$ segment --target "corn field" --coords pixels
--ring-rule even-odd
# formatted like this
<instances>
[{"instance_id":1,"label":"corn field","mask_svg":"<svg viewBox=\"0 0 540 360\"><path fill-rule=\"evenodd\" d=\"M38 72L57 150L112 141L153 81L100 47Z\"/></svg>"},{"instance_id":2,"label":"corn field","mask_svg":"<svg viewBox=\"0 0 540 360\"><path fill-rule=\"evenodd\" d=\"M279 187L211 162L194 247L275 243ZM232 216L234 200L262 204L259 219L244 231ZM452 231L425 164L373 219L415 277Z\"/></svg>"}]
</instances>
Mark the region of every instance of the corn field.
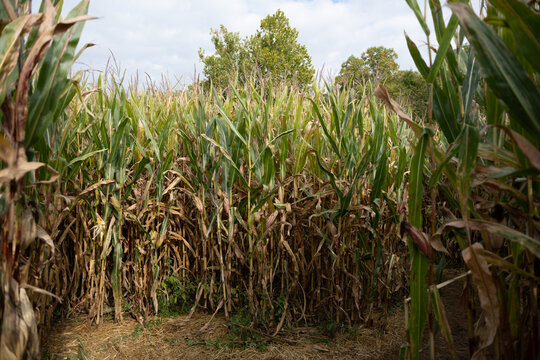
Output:
<instances>
[{"instance_id":1,"label":"corn field","mask_svg":"<svg viewBox=\"0 0 540 360\"><path fill-rule=\"evenodd\" d=\"M115 69L96 75L69 72L82 50L76 51L89 3L84 0L62 20L60 3L44 0L39 11L32 14L29 2L2 1L1 75L2 128L0 143L3 230L1 244L1 359L39 358L39 338L56 315L86 314L95 325L101 323L105 314L113 313L116 322L128 314L145 319L176 299L169 281L184 289L184 301L193 311L222 312L227 317L247 309L253 326L275 336L286 326L300 326L328 321L349 324L368 323L375 309L387 309L404 297L407 319L401 358L418 359L426 332L430 356L435 359L434 332L442 332L455 358L453 339L440 294L444 264L461 267L466 283L463 298L469 321L469 346L471 358L538 359L538 294L540 243L540 93L538 89L540 16L535 2L529 6L515 0L491 0L476 14L467 3L449 3L453 15L445 23L438 0L428 0L423 12L415 0L406 0L426 33L429 50L427 61L410 38L405 38L419 72L429 84L429 117L413 120L381 86L366 87L360 95L327 83L300 90L289 84L266 83L260 79L222 89L204 89L196 83L183 89L127 81ZM434 30L428 27L425 16L433 17ZM439 49L429 43L433 30Z\"/></svg>"}]
</instances>

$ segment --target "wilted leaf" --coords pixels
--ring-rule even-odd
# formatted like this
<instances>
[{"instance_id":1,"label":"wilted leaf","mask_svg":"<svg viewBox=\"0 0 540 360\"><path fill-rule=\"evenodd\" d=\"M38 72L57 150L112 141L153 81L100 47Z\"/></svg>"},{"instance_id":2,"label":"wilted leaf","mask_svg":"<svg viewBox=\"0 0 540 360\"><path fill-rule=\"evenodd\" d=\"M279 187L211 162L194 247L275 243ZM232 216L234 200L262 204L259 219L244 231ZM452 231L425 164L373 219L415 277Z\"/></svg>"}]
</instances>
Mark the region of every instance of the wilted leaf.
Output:
<instances>
[{"instance_id":1,"label":"wilted leaf","mask_svg":"<svg viewBox=\"0 0 540 360\"><path fill-rule=\"evenodd\" d=\"M430 238L424 233L419 229L408 223L402 220L400 228L400 234L403 238L403 234L406 233L410 236L423 254L428 257L431 257L432 255L431 249L427 250L421 250L424 249L432 248L435 250L450 255L440 240L440 237L434 238Z\"/></svg>"},{"instance_id":2,"label":"wilted leaf","mask_svg":"<svg viewBox=\"0 0 540 360\"><path fill-rule=\"evenodd\" d=\"M457 359L458 357L455 351L454 343L450 325L449 325L445 310L444 305L441 299L439 291L436 285L432 285L430 289L431 290L433 311L438 322L441 328L442 333L444 337L450 348L451 353L453 358Z\"/></svg>"},{"instance_id":3,"label":"wilted leaf","mask_svg":"<svg viewBox=\"0 0 540 360\"><path fill-rule=\"evenodd\" d=\"M79 197L88 193L94 190L103 185L106 185L111 184L115 182L114 180L100 180L100 181L88 187L84 190L78 194Z\"/></svg>"},{"instance_id":4,"label":"wilted leaf","mask_svg":"<svg viewBox=\"0 0 540 360\"><path fill-rule=\"evenodd\" d=\"M386 89L383 85L379 85L375 91L373 95L380 99L393 111L404 121L409 125L414 132L417 137L419 137L422 131L421 127L410 119L410 117L404 112L396 101L391 98Z\"/></svg>"},{"instance_id":5,"label":"wilted leaf","mask_svg":"<svg viewBox=\"0 0 540 360\"><path fill-rule=\"evenodd\" d=\"M419 229L404 221L402 221L400 227L400 234L402 238L405 233L411 238L418 248L423 255L429 258L433 257L432 256L432 250L428 240L426 236Z\"/></svg>"},{"instance_id":6,"label":"wilted leaf","mask_svg":"<svg viewBox=\"0 0 540 360\"><path fill-rule=\"evenodd\" d=\"M483 220L476 220L468 219L468 225L471 230L481 231L485 231L495 235L499 235L509 240L520 244L530 250L536 257L540 257L540 242L518 231L501 224L496 223ZM436 237L440 237L443 232L448 231L454 228L466 228L467 224L464 220L455 220L447 223L440 227L433 236Z\"/></svg>"},{"instance_id":7,"label":"wilted leaf","mask_svg":"<svg viewBox=\"0 0 540 360\"><path fill-rule=\"evenodd\" d=\"M32 27L40 22L42 15L40 14L30 14L21 16L9 23L3 30L0 39L0 83L2 87L10 73L11 73L17 64L19 52L20 37L31 30Z\"/></svg>"},{"instance_id":8,"label":"wilted leaf","mask_svg":"<svg viewBox=\"0 0 540 360\"><path fill-rule=\"evenodd\" d=\"M523 136L517 132L506 127L501 125L494 125L499 128L500 128L506 132L510 137L514 143L522 152L532 165L540 172L540 151Z\"/></svg>"},{"instance_id":9,"label":"wilted leaf","mask_svg":"<svg viewBox=\"0 0 540 360\"><path fill-rule=\"evenodd\" d=\"M475 243L462 251L462 255L467 267L471 270L473 279L477 287L481 307L483 311L483 317L485 321L485 326L480 327L480 347L471 358L475 359L480 357L483 350L493 342L499 325L500 317L499 300L498 302L497 292L488 263L483 254L483 246L479 243Z\"/></svg>"},{"instance_id":10,"label":"wilted leaf","mask_svg":"<svg viewBox=\"0 0 540 360\"><path fill-rule=\"evenodd\" d=\"M26 293L25 289L19 288L20 294L19 294L21 314L22 316L21 321L21 327L26 327L27 331L28 337L25 350L25 359L40 359L40 340L36 322L35 315L32 305Z\"/></svg>"},{"instance_id":11,"label":"wilted leaf","mask_svg":"<svg viewBox=\"0 0 540 360\"><path fill-rule=\"evenodd\" d=\"M266 227L267 229L271 227L274 223L280 211L276 210L267 218L266 223Z\"/></svg>"},{"instance_id":12,"label":"wilted leaf","mask_svg":"<svg viewBox=\"0 0 540 360\"><path fill-rule=\"evenodd\" d=\"M28 172L35 170L46 164L40 162L36 162L18 161L16 165L0 170L0 182L8 182L12 180L16 181L20 179Z\"/></svg>"},{"instance_id":13,"label":"wilted leaf","mask_svg":"<svg viewBox=\"0 0 540 360\"><path fill-rule=\"evenodd\" d=\"M52 256L54 256L55 251L55 247L52 239L48 233L39 225L37 225L36 228L36 237L39 239L43 240L51 249Z\"/></svg>"}]
</instances>

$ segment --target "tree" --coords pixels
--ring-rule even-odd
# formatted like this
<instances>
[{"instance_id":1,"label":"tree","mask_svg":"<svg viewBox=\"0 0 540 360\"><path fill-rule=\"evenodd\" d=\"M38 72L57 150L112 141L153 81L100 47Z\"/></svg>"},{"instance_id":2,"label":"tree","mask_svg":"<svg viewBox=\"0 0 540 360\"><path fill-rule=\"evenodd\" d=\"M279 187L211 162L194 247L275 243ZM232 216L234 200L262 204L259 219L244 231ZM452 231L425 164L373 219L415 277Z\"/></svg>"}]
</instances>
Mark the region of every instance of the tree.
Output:
<instances>
[{"instance_id":1,"label":"tree","mask_svg":"<svg viewBox=\"0 0 540 360\"><path fill-rule=\"evenodd\" d=\"M341 65L341 69L335 81L340 87L349 86L353 88L353 89L360 90L365 86L365 82L367 78L367 73L364 72L364 64L362 60L354 55L350 55L348 59Z\"/></svg>"},{"instance_id":2,"label":"tree","mask_svg":"<svg viewBox=\"0 0 540 360\"><path fill-rule=\"evenodd\" d=\"M289 20L281 10L277 10L275 14L267 17L261 21L260 29L250 38L249 43L252 57L262 74L274 80L281 81L289 81L294 80L302 87L311 83L313 78L314 72L311 62L311 58L308 53L306 47L297 42L298 35L298 31L290 26Z\"/></svg>"},{"instance_id":3,"label":"tree","mask_svg":"<svg viewBox=\"0 0 540 360\"><path fill-rule=\"evenodd\" d=\"M393 77L389 79L386 85L389 94L399 102L401 106L412 111L414 117L424 119L427 117L428 107L428 98L429 96L426 82L419 72L410 70L403 71L398 71Z\"/></svg>"},{"instance_id":4,"label":"tree","mask_svg":"<svg viewBox=\"0 0 540 360\"><path fill-rule=\"evenodd\" d=\"M363 52L360 58L352 55L341 65L341 69L335 80L336 84L342 88L348 87L358 94L362 94L364 88L368 82L372 83L374 87L379 83L385 84L391 96L397 100L404 108L410 109L415 117L425 118L427 114L428 104L427 84L421 75L417 72L408 70L406 71L399 71L399 66L396 61L397 55L393 49L379 46L369 48Z\"/></svg>"},{"instance_id":5,"label":"tree","mask_svg":"<svg viewBox=\"0 0 540 360\"><path fill-rule=\"evenodd\" d=\"M199 57L204 65L204 74L207 79L212 81L213 85L219 87L224 88L238 75L242 80L246 72L251 71L244 68L250 63L245 39L240 38L239 33L229 32L225 26L221 25L219 30L211 30L212 35L211 39L215 49L215 54L211 55L206 55L202 49L199 50Z\"/></svg>"},{"instance_id":6,"label":"tree","mask_svg":"<svg viewBox=\"0 0 540 360\"><path fill-rule=\"evenodd\" d=\"M365 85L369 81L375 84L385 82L395 74L399 67L396 61L397 55L393 49L380 46L369 48L363 52L360 59L352 55L342 64L340 72L336 78L336 83L341 86L352 86L355 90L360 91Z\"/></svg>"},{"instance_id":7,"label":"tree","mask_svg":"<svg viewBox=\"0 0 540 360\"><path fill-rule=\"evenodd\" d=\"M274 15L269 15L261 21L260 28L255 34L244 39L240 38L239 34L230 32L221 24L220 30L211 30L212 40L215 50L214 55L206 55L203 50L199 50L199 57L204 65L203 72L206 78L205 85L211 84L224 88L237 78L241 84L257 71L268 81L295 81L301 88L309 85L312 81L314 73L310 57L305 46L298 43L298 31L290 26L288 19L282 11L278 10Z\"/></svg>"},{"instance_id":8,"label":"tree","mask_svg":"<svg viewBox=\"0 0 540 360\"><path fill-rule=\"evenodd\" d=\"M364 71L367 72L369 79L375 83L384 82L393 76L399 68L399 66L396 61L397 55L394 49L379 46L377 47L370 47L363 53L361 57L364 64Z\"/></svg>"}]
</instances>

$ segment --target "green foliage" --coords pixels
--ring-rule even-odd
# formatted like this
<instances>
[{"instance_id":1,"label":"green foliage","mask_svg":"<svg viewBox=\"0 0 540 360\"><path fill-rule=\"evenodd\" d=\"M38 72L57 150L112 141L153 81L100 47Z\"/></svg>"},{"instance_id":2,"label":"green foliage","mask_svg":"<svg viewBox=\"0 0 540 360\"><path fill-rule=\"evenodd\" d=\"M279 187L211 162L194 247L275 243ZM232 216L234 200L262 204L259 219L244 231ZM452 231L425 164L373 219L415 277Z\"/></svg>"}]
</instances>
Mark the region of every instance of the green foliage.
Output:
<instances>
[{"instance_id":1,"label":"green foliage","mask_svg":"<svg viewBox=\"0 0 540 360\"><path fill-rule=\"evenodd\" d=\"M168 275L163 280L161 284L160 293L158 298L160 316L170 317L187 313L193 305L197 287L195 283L174 275Z\"/></svg>"},{"instance_id":2,"label":"green foliage","mask_svg":"<svg viewBox=\"0 0 540 360\"><path fill-rule=\"evenodd\" d=\"M386 86L389 93L392 97L397 100L404 109L410 109L414 119L426 119L428 111L428 100L429 96L427 83L421 75L417 71L407 70L399 70L392 78L387 81Z\"/></svg>"},{"instance_id":3,"label":"green foliage","mask_svg":"<svg viewBox=\"0 0 540 360\"><path fill-rule=\"evenodd\" d=\"M363 52L360 58L352 55L342 64L339 74L335 79L336 84L343 89L351 89L356 97L360 97L366 89L366 84L371 83L371 84L384 83L387 88L389 93L394 99L398 101L403 108L411 110L415 118L425 119L427 115L428 105L428 98L427 83L418 72L409 70L403 71L399 71L399 66L396 61L397 55L393 49L379 46L369 48Z\"/></svg>"},{"instance_id":4,"label":"green foliage","mask_svg":"<svg viewBox=\"0 0 540 360\"><path fill-rule=\"evenodd\" d=\"M292 82L297 84L302 88L312 83L314 72L310 57L305 46L298 43L298 31L289 25L289 20L282 11L278 10L275 14L269 15L261 21L260 28L255 34L244 39L240 38L239 34L230 32L222 25L219 30L212 30L212 41L216 52L211 55L206 55L203 50L199 50L199 57L205 66L203 72L206 78L205 86L211 85L224 89L238 81L242 85L252 76L260 76L265 82L269 81L273 83Z\"/></svg>"},{"instance_id":5,"label":"green foliage","mask_svg":"<svg viewBox=\"0 0 540 360\"><path fill-rule=\"evenodd\" d=\"M343 63L342 63L340 71L338 75L335 80L336 84L340 85L342 87L350 87L358 92L364 87L367 80L367 73L364 67L364 63L361 58L359 58L351 54L348 59Z\"/></svg>"},{"instance_id":6,"label":"green foliage","mask_svg":"<svg viewBox=\"0 0 540 360\"><path fill-rule=\"evenodd\" d=\"M435 127L436 133L426 128L418 140L410 170L409 221L401 226L416 227L416 237L410 233L410 255L412 260L410 312L408 318L409 344L402 349L401 357L407 352L410 358L419 359L425 320L428 316L437 319L454 358L453 340L438 292L440 284L430 284L435 258L422 256L419 251L433 248L449 255L441 240L456 242L461 251L461 256L471 275L466 284L468 318L478 326L469 326L469 339L473 339L469 355L473 358L482 358L490 347L499 358L538 358L537 296L539 248L538 231L533 229L538 220L538 192L540 188L540 152L537 141L540 135L540 93L538 89L538 40L535 34L540 18L531 8L521 2L513 0L490 1L480 18L466 2L452 2L448 4L453 14L447 23L442 17L440 1L432 0L429 4L439 46L433 62L427 63L422 57L415 43L407 37L408 48L420 73L432 90L428 98L433 110L428 123ZM422 193L430 187L433 210L447 202L445 210L454 220L443 218L434 210L429 218L431 226L425 226L427 214L422 211L429 199ZM409 0L409 4L428 36L430 32L416 0ZM482 114L474 104L478 100L483 106ZM451 230L455 236L446 238L443 234ZM427 301L428 287L431 294L431 307ZM429 326L431 339L435 327ZM530 284L517 287L519 282ZM422 176L432 178L423 182Z\"/></svg>"},{"instance_id":7,"label":"green foliage","mask_svg":"<svg viewBox=\"0 0 540 360\"><path fill-rule=\"evenodd\" d=\"M362 53L361 57L359 58L352 55L342 64L340 72L336 78L336 83L342 86L350 85L358 91L364 87L368 82L375 83L384 83L393 77L398 70L399 66L396 61L397 55L394 49L378 46L376 47L371 47Z\"/></svg>"},{"instance_id":8,"label":"green foliage","mask_svg":"<svg viewBox=\"0 0 540 360\"><path fill-rule=\"evenodd\" d=\"M289 20L280 9L275 14L268 16L261 21L260 29L249 40L249 45L253 59L263 76L270 76L271 79L278 82L285 81L287 82L292 80L302 87L311 83L314 73L310 57L305 46L297 43L298 31L290 26Z\"/></svg>"},{"instance_id":9,"label":"green foliage","mask_svg":"<svg viewBox=\"0 0 540 360\"><path fill-rule=\"evenodd\" d=\"M214 86L223 89L234 83L237 78L240 82L244 82L246 74L250 74L253 70L247 43L245 39L241 39L238 33L229 32L225 26L221 25L219 30L211 30L212 35L211 39L215 49L215 53L211 55L206 55L202 49L199 50L199 57L204 65L204 75Z\"/></svg>"},{"instance_id":10,"label":"green foliage","mask_svg":"<svg viewBox=\"0 0 540 360\"><path fill-rule=\"evenodd\" d=\"M397 55L394 49L378 46L376 47L370 47L362 54L361 59L364 65L364 70L367 74L369 80L376 84L380 82L384 83L387 80L393 76L400 66L396 63Z\"/></svg>"}]
</instances>

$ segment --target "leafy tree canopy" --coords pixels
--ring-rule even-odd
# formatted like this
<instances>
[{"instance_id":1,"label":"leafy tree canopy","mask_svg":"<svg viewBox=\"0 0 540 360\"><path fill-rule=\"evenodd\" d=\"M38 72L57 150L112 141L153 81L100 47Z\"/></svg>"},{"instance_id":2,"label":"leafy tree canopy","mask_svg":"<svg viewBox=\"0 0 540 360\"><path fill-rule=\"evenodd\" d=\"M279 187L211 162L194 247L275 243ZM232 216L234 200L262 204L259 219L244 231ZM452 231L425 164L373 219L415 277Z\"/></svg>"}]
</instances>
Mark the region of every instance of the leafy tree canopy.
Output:
<instances>
[{"instance_id":1,"label":"leafy tree canopy","mask_svg":"<svg viewBox=\"0 0 540 360\"><path fill-rule=\"evenodd\" d=\"M363 88L368 81L374 83L385 82L395 74L399 67L396 61L397 55L394 49L379 46L369 48L363 52L360 58L352 55L342 64L340 72L336 78L336 83L342 86L349 85L356 89Z\"/></svg>"},{"instance_id":2,"label":"leafy tree canopy","mask_svg":"<svg viewBox=\"0 0 540 360\"><path fill-rule=\"evenodd\" d=\"M204 65L203 72L206 78L207 85L211 82L216 86L223 88L227 87L236 77L241 82L245 82L250 75L257 71L268 81L294 81L301 87L305 87L312 82L314 73L310 57L305 46L298 43L298 31L289 25L289 20L282 11L278 10L275 14L268 16L261 21L260 29L253 35L242 40L238 33L229 32L222 24L219 30L211 30L215 53L211 55L206 55L203 50L199 50L199 57Z\"/></svg>"},{"instance_id":3,"label":"leafy tree canopy","mask_svg":"<svg viewBox=\"0 0 540 360\"><path fill-rule=\"evenodd\" d=\"M400 71L399 66L396 61L397 55L393 49L380 46L369 48L359 57L352 55L341 65L341 69L335 80L337 85L343 88L349 87L358 94L362 94L367 83L370 82L375 86L379 83L384 83L388 90L391 96L395 98L403 106L410 109L415 117L425 118L427 114L427 101L428 97L427 88L427 84L421 75L415 71Z\"/></svg>"},{"instance_id":4,"label":"leafy tree canopy","mask_svg":"<svg viewBox=\"0 0 540 360\"><path fill-rule=\"evenodd\" d=\"M427 118L429 93L428 92L427 84L421 74L416 71L408 70L398 70L394 76L387 81L386 86L389 93L393 98L397 99L400 104L405 108L409 108L415 118L423 119Z\"/></svg>"}]
</instances>

